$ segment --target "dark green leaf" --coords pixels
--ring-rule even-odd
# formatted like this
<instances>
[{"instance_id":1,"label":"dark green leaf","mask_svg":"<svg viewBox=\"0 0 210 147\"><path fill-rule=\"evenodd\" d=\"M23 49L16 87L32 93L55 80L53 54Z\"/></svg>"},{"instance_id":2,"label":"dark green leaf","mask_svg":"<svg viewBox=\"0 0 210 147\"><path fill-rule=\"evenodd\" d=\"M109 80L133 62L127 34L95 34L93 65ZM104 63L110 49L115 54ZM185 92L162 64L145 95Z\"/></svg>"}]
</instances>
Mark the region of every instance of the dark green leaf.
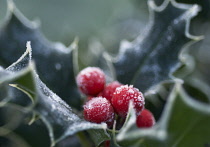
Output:
<instances>
[{"instance_id":1,"label":"dark green leaf","mask_svg":"<svg viewBox=\"0 0 210 147\"><path fill-rule=\"evenodd\" d=\"M143 34L140 35L136 40L131 43L126 42L122 42L119 54L116 58L112 60L116 75L117 79L121 82L125 84L132 84L136 87L143 91L147 90L153 86L163 81L171 78L171 74L176 68L179 64L179 54L181 50L185 45L191 41L200 40L202 37L197 37L190 35L188 31L189 27L190 19L195 16L199 12L200 8L196 5L190 5L178 4L172 0L165 0L163 4L159 7L155 5L154 1L150 0L148 2L150 9L150 23Z\"/></svg>"},{"instance_id":2,"label":"dark green leaf","mask_svg":"<svg viewBox=\"0 0 210 147\"><path fill-rule=\"evenodd\" d=\"M0 77L0 85L5 87L3 90L2 88L0 92L5 93L5 92L9 95L5 97L4 97L3 101L8 101L11 103L20 105L25 107L30 105L31 101L35 101L32 99L30 100L26 95L22 93L18 90L9 86L9 84L13 84L13 82L18 85L22 85L20 86L29 90L31 95L33 95L35 94L31 92L36 90L35 89L33 77L31 70L32 70L28 65L29 61L31 58L31 48L28 48L26 51L17 62L14 63L5 70L2 70L4 74L1 74Z\"/></svg>"},{"instance_id":3,"label":"dark green leaf","mask_svg":"<svg viewBox=\"0 0 210 147\"><path fill-rule=\"evenodd\" d=\"M103 130L88 130L88 132L93 140L95 144L95 145L99 146L100 144L106 140L110 140L109 134L106 134L108 133Z\"/></svg>"},{"instance_id":4,"label":"dark green leaf","mask_svg":"<svg viewBox=\"0 0 210 147\"><path fill-rule=\"evenodd\" d=\"M28 63L29 63L27 68L31 76L31 80L26 80L29 76L25 76L21 79L20 79L13 81L13 84L18 84L17 87L32 97L33 101L33 105L34 107L33 111L39 115L39 116L43 121L46 125L49 131L49 133L52 145L63 139L80 131L91 129L106 129L106 124L96 124L88 122L79 118L65 102L58 96L51 91L39 78L34 69L33 63L31 61L31 49L30 44L28 41L27 47L27 51L20 58L20 59L7 68L7 70L11 75L15 75L16 72L21 72L21 68L23 71L26 65L21 63L25 63L28 58ZM108 134L101 132L103 137L106 139L109 138ZM23 82L23 81L27 81L28 82Z\"/></svg>"},{"instance_id":5,"label":"dark green leaf","mask_svg":"<svg viewBox=\"0 0 210 147\"><path fill-rule=\"evenodd\" d=\"M74 71L75 61L74 57L73 57L76 52L77 47L75 43L71 46L67 48L63 45L59 43L52 43L47 40L40 32L37 26L37 24L29 22L15 7L14 4L9 1L8 8L8 15L4 23L1 27L0 32L0 63L5 67L9 66L14 62L21 56L25 49L25 44L27 41L31 41L33 49L33 58L36 63L38 73L43 81L56 93L72 106L79 108L80 104L80 96L77 89L75 81Z\"/></svg>"},{"instance_id":6,"label":"dark green leaf","mask_svg":"<svg viewBox=\"0 0 210 147\"><path fill-rule=\"evenodd\" d=\"M209 37L210 31L210 0L192 0L188 1L182 0L178 0L187 3L195 3L199 4L202 8L202 9L198 16L197 16L192 20L191 25L191 31L196 33L197 34L202 34L204 37L204 39L191 46L187 56L191 55L191 57L184 60L188 63L192 62L191 63L193 66L193 71L187 74L189 75L185 76L180 76L181 73L182 75L185 71L178 69L178 71L176 71L175 76L184 79L185 82L184 87L189 94L194 98L200 101L204 102L209 103L210 101L209 97L205 97L210 94L209 91L209 86L210 82L209 79L209 75L210 71L208 67L210 62L209 58L210 54L210 46L209 41L210 35Z\"/></svg>"},{"instance_id":7,"label":"dark green leaf","mask_svg":"<svg viewBox=\"0 0 210 147\"><path fill-rule=\"evenodd\" d=\"M28 61L30 57L29 54L30 50L27 50L21 60L15 67L11 66L5 70L2 68L0 72L0 95L1 99L0 106L1 106L0 113L0 125L1 123L0 132L0 136L8 141L2 143L0 146L8 146L13 145L18 147L23 146L29 147L34 145L37 146L47 145L47 143L49 147L50 142L48 138L46 129L44 129L43 125L38 125L35 123L30 126L28 124L31 118L31 115L27 113L30 112L33 105L31 100L24 94L20 91L8 85L14 83L19 86L28 90L31 95L35 95L31 91L35 90L35 85L33 81L33 76L30 68L28 68ZM37 134L36 138L40 140L39 142L35 141L31 141L30 138L34 138ZM4 92L7 95L3 95Z\"/></svg>"}]
</instances>

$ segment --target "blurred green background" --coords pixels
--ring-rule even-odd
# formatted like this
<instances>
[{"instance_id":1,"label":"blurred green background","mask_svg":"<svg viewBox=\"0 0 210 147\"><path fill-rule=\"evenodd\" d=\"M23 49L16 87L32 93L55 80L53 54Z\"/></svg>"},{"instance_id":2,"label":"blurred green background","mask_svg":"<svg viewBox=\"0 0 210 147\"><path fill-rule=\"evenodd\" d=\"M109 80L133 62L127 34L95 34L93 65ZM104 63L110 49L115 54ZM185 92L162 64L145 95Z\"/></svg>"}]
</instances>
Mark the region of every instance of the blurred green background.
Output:
<instances>
[{"instance_id":1,"label":"blurred green background","mask_svg":"<svg viewBox=\"0 0 210 147\"><path fill-rule=\"evenodd\" d=\"M85 43L94 38L99 38L103 45L110 50L117 47L121 39L127 39L131 40L137 36L141 30L148 20L148 11L146 3L146 0L141 0L143 1L137 3L136 0L81 0L18 0L14 0L17 7L29 20L37 20L41 22L41 30L48 39L52 41L58 41L64 43L65 45L69 45L75 37L79 37L81 42ZM0 23L3 21L6 13L6 0L0 0Z\"/></svg>"},{"instance_id":2,"label":"blurred green background","mask_svg":"<svg viewBox=\"0 0 210 147\"><path fill-rule=\"evenodd\" d=\"M92 65L87 57L88 49L95 47L93 51L97 52L96 48L104 48L111 53L117 53L121 40L125 39L130 41L137 37L144 29L149 19L149 14L147 4L147 0L75 0L13 0L19 10L30 20L35 20L41 24L40 29L47 39L54 42L61 42L68 46L73 41L75 37L79 37L79 56L82 66ZM210 73L207 68L210 64L210 46L209 36L210 28L210 0L177 0L178 2L193 3L197 3L202 6L202 12L196 18L191 26L191 30L192 34L201 35L205 35L206 38L191 49L193 55L196 59L200 69L199 70L207 77ZM3 22L6 15L7 7L7 0L0 0L0 24ZM164 0L155 0L158 5ZM210 82L208 77L206 80Z\"/></svg>"}]
</instances>

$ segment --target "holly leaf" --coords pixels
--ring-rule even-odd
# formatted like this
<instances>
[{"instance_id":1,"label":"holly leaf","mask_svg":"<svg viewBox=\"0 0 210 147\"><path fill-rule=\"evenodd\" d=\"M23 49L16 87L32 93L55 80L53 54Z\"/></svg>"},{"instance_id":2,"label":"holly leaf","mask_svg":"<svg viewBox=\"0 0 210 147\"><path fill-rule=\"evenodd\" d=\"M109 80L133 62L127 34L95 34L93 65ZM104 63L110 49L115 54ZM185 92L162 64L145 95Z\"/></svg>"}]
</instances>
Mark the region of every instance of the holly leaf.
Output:
<instances>
[{"instance_id":1,"label":"holly leaf","mask_svg":"<svg viewBox=\"0 0 210 147\"><path fill-rule=\"evenodd\" d=\"M24 46L26 42L30 40L32 44L33 48L33 59L36 63L37 71L44 83L46 83L50 88L67 102L67 103L76 108L80 108L81 101L79 91L78 93L77 87L75 81L75 77L74 73L76 69L77 65L75 66L76 62L77 46L77 40L71 46L67 47L60 43L52 43L47 40L40 32L37 23L33 23L28 20L22 15L11 1L8 1L8 14L5 21L0 29L0 62L3 67L7 67L17 60L21 56L24 51L25 46Z\"/></svg>"},{"instance_id":2,"label":"holly leaf","mask_svg":"<svg viewBox=\"0 0 210 147\"><path fill-rule=\"evenodd\" d=\"M167 99L167 103L166 104L163 112L160 119L157 124L153 127L149 129L131 129L132 127L129 128L127 132L122 132L118 134L117 139L119 141L122 143L126 143L131 144L135 142L139 145L150 147L154 146L158 147L171 146L181 146L179 147L190 146L195 147L200 146L204 146L209 144L209 139L210 131L208 127L206 127L210 122L210 113L209 104L206 104L193 99L185 92L180 82L176 82L175 86ZM135 112L132 119L131 122L135 123ZM191 140L197 140L194 142Z\"/></svg>"},{"instance_id":3,"label":"holly leaf","mask_svg":"<svg viewBox=\"0 0 210 147\"><path fill-rule=\"evenodd\" d=\"M15 62L5 70L2 67L2 73L0 76L0 85L4 87L6 87L0 92L5 93L9 96L5 96L3 100L3 101L7 101L14 104L18 104L20 106L27 107L25 106L30 105L31 101L34 101L33 97L29 97L32 99L30 100L22 93L15 89L10 87L8 83L13 81L14 82L22 86L20 87L27 88L29 91L30 95L34 96L35 94L31 92L35 90L34 82L30 70L32 69L28 68L29 61L31 58L31 48L29 47L21 57ZM13 87L15 86L14 84Z\"/></svg>"},{"instance_id":4,"label":"holly leaf","mask_svg":"<svg viewBox=\"0 0 210 147\"><path fill-rule=\"evenodd\" d=\"M28 89L28 90L31 95L35 95L31 91L35 89L31 72L31 70L28 66L29 54L29 50L28 49L16 64L15 69L13 65L5 69L1 68L0 71L0 119L0 136L4 141L1 142L1 146L8 146L12 144L16 146L22 146L27 147L33 144L32 141L28 142L33 136L29 134L37 135L37 139L40 139L41 142L36 142L35 145L46 145L49 141L45 128L39 124L35 123L29 127L29 122L33 117L30 113L33 106L33 99L30 100L25 94L14 88L8 85L11 83L17 83L14 85L19 85L20 87ZM29 133L26 135L21 132L23 130ZM41 139L45 139L44 141ZM33 129L33 134L32 132Z\"/></svg>"},{"instance_id":5,"label":"holly leaf","mask_svg":"<svg viewBox=\"0 0 210 147\"><path fill-rule=\"evenodd\" d=\"M202 101L207 103L209 102L209 98L201 94L205 92L205 95L209 95L209 73L210 72L208 66L210 62L209 57L210 53L209 50L210 26L210 0L196 0L192 1L180 0L179 1L187 3L195 3L199 4L202 8L202 9L196 17L192 20L190 30L191 28L191 32L204 35L204 39L191 46L189 51L188 56L191 55L191 59L193 56L193 60L188 58L186 61L189 63L189 60L192 60L191 65L195 66L192 68L195 69L186 76L180 76L180 74L183 74L184 70L178 70L178 75L176 71L175 76L184 79L185 83L184 87L191 96ZM198 90L202 91L202 93L198 91Z\"/></svg>"},{"instance_id":6,"label":"holly leaf","mask_svg":"<svg viewBox=\"0 0 210 147\"><path fill-rule=\"evenodd\" d=\"M95 145L98 146L103 142L107 140L110 140L110 135L106 132L103 130L97 130L91 129L93 130L88 130L88 132L91 138L94 142Z\"/></svg>"},{"instance_id":7,"label":"holly leaf","mask_svg":"<svg viewBox=\"0 0 210 147\"><path fill-rule=\"evenodd\" d=\"M156 6L153 0L149 0L148 3L150 11L150 23L146 29L145 33L141 34L137 39L130 43L125 41L121 43L121 45L118 56L114 58L107 58L108 62L113 66L112 68L117 80L125 84L131 84L138 88L144 92L154 86L161 82L172 78L171 74L179 65L179 55L182 50L186 45L188 43L202 39L202 37L193 36L188 32L191 18L197 15L200 9L199 5L191 5L179 4L172 0L165 0L161 6Z\"/></svg>"},{"instance_id":8,"label":"holly leaf","mask_svg":"<svg viewBox=\"0 0 210 147\"><path fill-rule=\"evenodd\" d=\"M36 113L46 125L49 131L49 135L51 140L52 146L53 146L58 142L69 136L81 131L91 129L96 129L105 130L107 126L104 123L100 124L96 124L88 122L78 117L73 111L69 105L64 102L61 98L54 93L41 81L36 73L33 63L31 60L31 49L30 44L28 41L26 51L17 61L7 68L7 72L11 74L15 74L17 72L21 72L25 67L26 64L28 67L31 79L27 80L28 76L24 76L27 82L23 82L22 83L23 79L12 82L12 86L16 87L28 95L33 100L33 104L31 108L32 112ZM105 139L109 138L109 135L107 133L101 132ZM28 59L28 64L26 63Z\"/></svg>"}]
</instances>

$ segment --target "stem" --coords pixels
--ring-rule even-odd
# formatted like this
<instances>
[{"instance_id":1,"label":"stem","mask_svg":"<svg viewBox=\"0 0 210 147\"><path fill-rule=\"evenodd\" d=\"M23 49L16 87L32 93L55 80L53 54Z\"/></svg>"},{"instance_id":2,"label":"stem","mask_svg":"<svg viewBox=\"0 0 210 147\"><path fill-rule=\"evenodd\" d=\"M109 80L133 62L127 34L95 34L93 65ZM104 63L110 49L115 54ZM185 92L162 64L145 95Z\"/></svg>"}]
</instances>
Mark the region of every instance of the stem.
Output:
<instances>
[{"instance_id":1,"label":"stem","mask_svg":"<svg viewBox=\"0 0 210 147\"><path fill-rule=\"evenodd\" d=\"M113 132L112 136L113 134L113 141L115 146L118 147L120 146L117 144L116 137L116 121L114 121L113 130L112 134Z\"/></svg>"}]
</instances>

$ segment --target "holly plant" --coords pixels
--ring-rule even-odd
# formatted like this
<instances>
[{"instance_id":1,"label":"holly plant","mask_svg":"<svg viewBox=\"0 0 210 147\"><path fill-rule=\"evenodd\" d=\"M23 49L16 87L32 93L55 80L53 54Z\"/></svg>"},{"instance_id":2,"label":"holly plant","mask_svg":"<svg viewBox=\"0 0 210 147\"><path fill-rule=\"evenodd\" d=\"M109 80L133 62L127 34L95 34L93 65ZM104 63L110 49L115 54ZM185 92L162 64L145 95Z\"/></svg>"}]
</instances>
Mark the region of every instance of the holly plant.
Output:
<instances>
[{"instance_id":1,"label":"holly plant","mask_svg":"<svg viewBox=\"0 0 210 147\"><path fill-rule=\"evenodd\" d=\"M80 39L78 35L68 47L61 43L55 43L48 41L40 31L38 23L29 21L16 7L14 2L8 0L7 14L0 26L0 146L5 147L81 147L89 147L93 146L102 147L210 147L210 121L209 62L210 4L210 0L194 0L190 1L178 0L148 0L147 4L149 12L149 21L144 28L133 41L121 41L119 49L115 49L115 54L101 45L104 49L98 50L96 45L90 45L85 48L93 52L86 55L80 50ZM91 58L92 62L83 63L87 60L81 58ZM136 5L142 2L135 0Z\"/></svg>"}]
</instances>

